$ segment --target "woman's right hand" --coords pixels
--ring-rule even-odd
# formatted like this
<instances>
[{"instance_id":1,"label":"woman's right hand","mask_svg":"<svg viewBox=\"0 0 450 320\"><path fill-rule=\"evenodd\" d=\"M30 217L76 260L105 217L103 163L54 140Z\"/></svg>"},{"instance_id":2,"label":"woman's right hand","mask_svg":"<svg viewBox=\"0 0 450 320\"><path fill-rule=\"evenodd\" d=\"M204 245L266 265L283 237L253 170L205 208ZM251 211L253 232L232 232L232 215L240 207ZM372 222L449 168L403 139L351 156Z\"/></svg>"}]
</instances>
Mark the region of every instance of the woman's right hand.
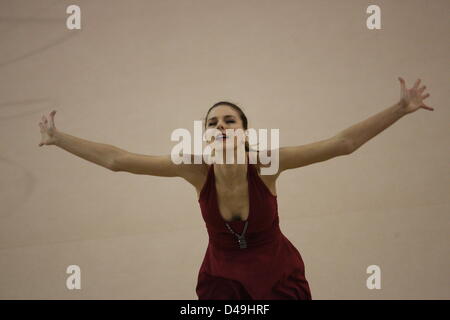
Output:
<instances>
[{"instance_id":1,"label":"woman's right hand","mask_svg":"<svg viewBox=\"0 0 450 320\"><path fill-rule=\"evenodd\" d=\"M41 135L41 140L39 144L37 145L40 147L44 145L54 145L56 141L56 134L57 130L54 123L54 116L57 110L53 110L49 115L49 117L50 121L48 121L46 117L43 115L39 124Z\"/></svg>"}]
</instances>

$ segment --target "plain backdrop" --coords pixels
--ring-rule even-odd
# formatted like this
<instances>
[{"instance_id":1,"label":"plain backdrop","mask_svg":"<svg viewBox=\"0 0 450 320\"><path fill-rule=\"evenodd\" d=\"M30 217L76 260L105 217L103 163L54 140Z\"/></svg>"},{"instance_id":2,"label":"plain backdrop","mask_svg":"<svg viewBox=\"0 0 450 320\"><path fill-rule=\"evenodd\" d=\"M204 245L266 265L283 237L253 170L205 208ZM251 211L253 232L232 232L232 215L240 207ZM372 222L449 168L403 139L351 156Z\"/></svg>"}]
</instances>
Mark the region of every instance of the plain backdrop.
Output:
<instances>
[{"instance_id":1,"label":"plain backdrop","mask_svg":"<svg viewBox=\"0 0 450 320\"><path fill-rule=\"evenodd\" d=\"M198 270L209 242L194 188L183 179L116 173L75 156L55 146L38 147L40 136L38 122L55 108L57 129L87 140L110 144L135 153L158 155L169 154L174 145L169 136L178 127L192 131L194 120L202 120L209 107L223 99L238 104L246 113L251 128L279 128L281 146L301 145L328 138L399 101L400 91L398 76L405 78L408 88L420 77L431 95L426 101L435 111L420 110L404 117L350 155L283 172L277 184L281 230L302 254L313 299L450 299L449 216L449 32L450 1L397 0L390 1L210 0L51 1L0 0L0 299L197 299L195 292ZM81 6L81 30L66 29L66 9L71 3ZM66 289L66 267L77 264L81 269L81 290ZM366 7L376 3L381 9L381 30L368 30ZM367 267L375 264L381 268L381 290L366 288Z\"/></svg>"}]
</instances>

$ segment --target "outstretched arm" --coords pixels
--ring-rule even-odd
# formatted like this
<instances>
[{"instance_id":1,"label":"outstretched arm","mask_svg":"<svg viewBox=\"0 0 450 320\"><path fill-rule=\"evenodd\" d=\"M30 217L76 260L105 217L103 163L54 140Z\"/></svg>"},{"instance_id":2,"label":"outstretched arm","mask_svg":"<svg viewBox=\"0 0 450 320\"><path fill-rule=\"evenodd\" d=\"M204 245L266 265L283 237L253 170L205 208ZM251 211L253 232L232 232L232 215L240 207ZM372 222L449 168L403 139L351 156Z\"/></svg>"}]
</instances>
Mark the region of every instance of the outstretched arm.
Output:
<instances>
[{"instance_id":1,"label":"outstretched arm","mask_svg":"<svg viewBox=\"0 0 450 320\"><path fill-rule=\"evenodd\" d=\"M303 145L295 146L281 147L279 150L279 169L278 174L286 170L306 166L311 164L328 160L335 157L345 155L350 153L350 146L346 140L339 134L330 138L315 142Z\"/></svg>"},{"instance_id":2,"label":"outstretched arm","mask_svg":"<svg viewBox=\"0 0 450 320\"><path fill-rule=\"evenodd\" d=\"M372 116L367 119L348 128L341 132L342 137L350 144L350 153L353 152L366 142L390 126L405 115L413 112L421 108L428 110L433 111L434 109L424 104L423 100L424 100L431 95L428 93L423 95L426 86L419 87L421 79L417 79L414 85L411 89L406 89L404 78L399 77L401 89L401 96L399 102L384 110Z\"/></svg>"},{"instance_id":3,"label":"outstretched arm","mask_svg":"<svg viewBox=\"0 0 450 320\"><path fill-rule=\"evenodd\" d=\"M54 118L56 111L55 109L49 114L48 118L43 115L39 124L41 136L41 140L38 146L41 147L45 145L55 145L79 157L108 169L113 170L113 165L115 157L120 153L120 150L112 145L90 141L76 137L60 131L56 129Z\"/></svg>"},{"instance_id":4,"label":"outstretched arm","mask_svg":"<svg viewBox=\"0 0 450 320\"><path fill-rule=\"evenodd\" d=\"M79 138L57 130L55 125L54 118L57 110L53 110L49 115L48 119L43 114L40 124L41 140L38 146L51 145L57 146L79 157L113 171L118 171L167 177L182 177L190 181L197 177L195 169L200 166L185 164L176 165L172 161L170 155L143 155L130 152L109 144L95 142ZM193 164L194 154L191 158Z\"/></svg>"},{"instance_id":5,"label":"outstretched arm","mask_svg":"<svg viewBox=\"0 0 450 320\"><path fill-rule=\"evenodd\" d=\"M419 88L420 80L419 78L411 89L406 89L404 80L400 77L399 78L401 89L401 96L399 102L361 122L358 123L342 131L333 137L316 142L299 146L283 147L279 149L280 165L280 169L278 174L285 170L305 166L310 164L327 160L339 156L350 154L360 147L360 146L391 125L403 116L422 108L433 111L434 109L424 104L423 100L430 96L428 93L424 95L425 85Z\"/></svg>"}]
</instances>

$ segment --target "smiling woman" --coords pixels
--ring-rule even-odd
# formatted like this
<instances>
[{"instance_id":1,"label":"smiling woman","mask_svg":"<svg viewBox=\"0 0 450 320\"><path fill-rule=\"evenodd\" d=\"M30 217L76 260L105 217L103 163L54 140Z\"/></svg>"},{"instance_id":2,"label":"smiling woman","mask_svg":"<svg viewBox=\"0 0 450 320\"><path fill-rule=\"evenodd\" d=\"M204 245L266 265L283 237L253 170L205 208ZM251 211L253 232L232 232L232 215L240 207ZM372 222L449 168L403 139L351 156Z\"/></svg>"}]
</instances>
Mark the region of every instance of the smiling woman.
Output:
<instances>
[{"instance_id":1,"label":"smiling woman","mask_svg":"<svg viewBox=\"0 0 450 320\"><path fill-rule=\"evenodd\" d=\"M285 147L279 149L280 164L278 172L271 175L260 175L261 163L249 163L249 141L245 141L245 164L195 163L175 165L169 156L151 156L134 154L110 145L83 140L60 132L56 129L54 122L55 110L50 113L50 121L44 116L39 124L41 131L41 141L38 145L56 145L76 155L114 171L125 171L138 174L172 177L177 176L183 178L195 187L202 216L205 223L209 241L198 275L196 292L199 299L284 299L307 300L312 299L308 281L305 276L305 267L301 254L281 231L279 224L278 203L276 188L276 180L282 172L339 156L351 154L364 143L391 125L403 116L419 109L434 110L422 102L430 94L424 94L425 86L419 88L420 80L410 89L406 89L404 80L399 78L401 86L401 96L399 101L392 106L365 120L350 127L331 138L305 145ZM248 130L248 119L239 107L229 102L222 101L210 107L205 118L205 128L217 129L222 135L228 130Z\"/></svg>"},{"instance_id":2,"label":"smiling woman","mask_svg":"<svg viewBox=\"0 0 450 320\"><path fill-rule=\"evenodd\" d=\"M209 244L199 271L196 291L200 300L235 299L241 300L256 299L311 299L310 289L305 277L304 265L300 253L283 234L279 227L278 207L275 186L275 182L280 172L274 175L260 176L259 172L261 164L249 164L247 153L245 165L212 164L207 171L207 175L198 200L209 237ZM206 114L205 126L224 132L230 129L248 129L247 117L239 107L229 102L222 101L212 106ZM296 288L296 290L281 290L281 283L286 288ZM249 149L247 140L244 146L248 154Z\"/></svg>"}]
</instances>

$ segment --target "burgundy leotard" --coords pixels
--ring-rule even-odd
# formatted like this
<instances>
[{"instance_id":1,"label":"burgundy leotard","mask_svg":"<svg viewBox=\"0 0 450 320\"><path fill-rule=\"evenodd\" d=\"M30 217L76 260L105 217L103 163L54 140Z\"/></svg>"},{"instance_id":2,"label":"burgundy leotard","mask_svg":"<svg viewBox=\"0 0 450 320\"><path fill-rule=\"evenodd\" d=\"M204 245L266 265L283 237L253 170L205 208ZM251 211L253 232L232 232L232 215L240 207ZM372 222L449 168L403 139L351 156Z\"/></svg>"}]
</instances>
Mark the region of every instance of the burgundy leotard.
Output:
<instances>
[{"instance_id":1,"label":"burgundy leotard","mask_svg":"<svg viewBox=\"0 0 450 320\"><path fill-rule=\"evenodd\" d=\"M283 234L279 227L277 197L272 194L260 177L254 164L247 163L247 171L249 202L249 215L246 221L237 220L228 222L229 228L219 212L215 182L214 165L210 165L206 181L202 189L198 200L209 237L209 242L198 276L196 291L199 300L208 300L230 299L234 300L291 299L311 300L311 294L308 282L305 277L305 267L300 253ZM244 248L240 247L237 236L244 232L247 220L247 227L244 234Z\"/></svg>"}]
</instances>

